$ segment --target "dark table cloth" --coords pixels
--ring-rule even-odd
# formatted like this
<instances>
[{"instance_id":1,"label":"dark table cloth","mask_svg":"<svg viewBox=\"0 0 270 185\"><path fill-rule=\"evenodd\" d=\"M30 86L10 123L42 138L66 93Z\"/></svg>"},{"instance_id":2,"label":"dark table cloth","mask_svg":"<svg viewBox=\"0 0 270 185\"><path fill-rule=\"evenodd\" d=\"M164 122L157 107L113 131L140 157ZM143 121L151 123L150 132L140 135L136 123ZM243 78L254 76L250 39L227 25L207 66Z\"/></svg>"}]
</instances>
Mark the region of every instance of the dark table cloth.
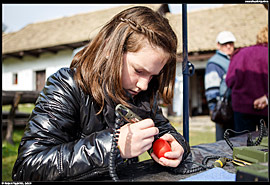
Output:
<instances>
[{"instance_id":1,"label":"dark table cloth","mask_svg":"<svg viewBox=\"0 0 270 185\"><path fill-rule=\"evenodd\" d=\"M172 172L166 167L164 167L156 163L152 159L144 161L137 163L131 164L127 166L119 166L117 169L117 173L120 180L127 181L178 181L202 172L202 171L194 173L182 175L183 174L176 174ZM202 144L191 147L192 159L193 162L201 164L203 159L207 156L225 156L232 159L233 152L225 140L221 140L214 143ZM243 146L247 146L247 134L243 134L243 135L235 137L229 138L234 147ZM225 165L223 169L231 173L236 173L236 169L234 165L230 162ZM255 139L260 134L257 132L252 132L252 138ZM187 166L192 167L192 168L198 166L197 164L191 163ZM209 164L215 162L209 160Z\"/></svg>"}]
</instances>

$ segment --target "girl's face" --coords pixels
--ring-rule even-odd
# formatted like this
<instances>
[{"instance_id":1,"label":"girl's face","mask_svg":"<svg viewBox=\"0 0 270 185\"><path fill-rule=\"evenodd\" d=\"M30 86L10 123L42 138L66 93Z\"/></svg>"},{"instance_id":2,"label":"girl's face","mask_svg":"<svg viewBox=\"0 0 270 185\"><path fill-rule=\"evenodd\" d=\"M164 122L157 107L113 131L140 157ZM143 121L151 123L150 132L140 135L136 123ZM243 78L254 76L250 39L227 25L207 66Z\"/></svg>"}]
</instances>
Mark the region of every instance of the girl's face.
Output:
<instances>
[{"instance_id":1,"label":"girl's face","mask_svg":"<svg viewBox=\"0 0 270 185\"><path fill-rule=\"evenodd\" d=\"M148 42L144 42L146 43L139 51L135 52L126 52L123 57L122 84L123 88L129 92L132 96L133 97L142 91L146 91L148 87L148 83L149 83L153 76L158 75L166 63L169 58L169 54L167 53L162 49L158 47L153 48Z\"/></svg>"}]
</instances>

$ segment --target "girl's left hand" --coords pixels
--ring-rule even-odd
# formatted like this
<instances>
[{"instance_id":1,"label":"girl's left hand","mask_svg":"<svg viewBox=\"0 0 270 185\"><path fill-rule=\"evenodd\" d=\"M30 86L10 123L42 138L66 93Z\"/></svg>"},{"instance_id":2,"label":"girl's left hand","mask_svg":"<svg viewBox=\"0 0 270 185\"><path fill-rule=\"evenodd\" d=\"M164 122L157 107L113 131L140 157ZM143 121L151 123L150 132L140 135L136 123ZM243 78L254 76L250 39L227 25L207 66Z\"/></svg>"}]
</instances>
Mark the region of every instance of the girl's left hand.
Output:
<instances>
[{"instance_id":1,"label":"girl's left hand","mask_svg":"<svg viewBox=\"0 0 270 185\"><path fill-rule=\"evenodd\" d=\"M164 134L161 138L165 140L170 144L172 150L171 152L167 152L163 155L167 158L162 157L159 159L152 151L151 156L155 161L163 166L176 167L179 165L182 159L184 153L184 149L183 148L171 134Z\"/></svg>"}]
</instances>

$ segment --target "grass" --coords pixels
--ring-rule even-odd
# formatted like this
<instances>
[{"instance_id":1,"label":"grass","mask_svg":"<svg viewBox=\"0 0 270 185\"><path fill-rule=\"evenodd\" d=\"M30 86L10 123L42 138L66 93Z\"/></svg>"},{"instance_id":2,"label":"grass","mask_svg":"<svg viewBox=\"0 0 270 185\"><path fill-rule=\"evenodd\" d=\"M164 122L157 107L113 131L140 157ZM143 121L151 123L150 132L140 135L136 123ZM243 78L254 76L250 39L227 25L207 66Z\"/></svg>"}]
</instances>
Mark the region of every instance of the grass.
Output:
<instances>
[{"instance_id":1,"label":"grass","mask_svg":"<svg viewBox=\"0 0 270 185\"><path fill-rule=\"evenodd\" d=\"M23 129L17 129L15 128L13 132L13 137L14 145L11 144L5 141L2 141L2 181L12 181L12 180L11 176L13 167L17 157L18 149L21 139L23 135L24 131ZM19 112L31 113L33 108L34 108L34 104L19 104L18 109ZM2 111L7 111L8 113L12 105L4 105L6 106L2 106Z\"/></svg>"},{"instance_id":2,"label":"grass","mask_svg":"<svg viewBox=\"0 0 270 185\"><path fill-rule=\"evenodd\" d=\"M215 142L215 133L208 131L201 132L197 131L190 131L189 135L190 139L190 146L193 146L205 143L211 143Z\"/></svg>"},{"instance_id":3,"label":"grass","mask_svg":"<svg viewBox=\"0 0 270 185\"><path fill-rule=\"evenodd\" d=\"M15 129L13 133L13 135L14 145L10 144L5 141L2 142L2 181L12 181L11 175L14 164L17 157L18 148L24 131L23 129L17 130L19 129Z\"/></svg>"},{"instance_id":4,"label":"grass","mask_svg":"<svg viewBox=\"0 0 270 185\"><path fill-rule=\"evenodd\" d=\"M19 104L18 106L18 110L16 111L20 112L31 113L34 107L34 104ZM4 111L9 112L11 107L11 105L5 105L3 106L2 107L2 111Z\"/></svg>"},{"instance_id":5,"label":"grass","mask_svg":"<svg viewBox=\"0 0 270 185\"><path fill-rule=\"evenodd\" d=\"M12 181L11 175L14 164L17 157L18 147L22 137L24 130L22 129L14 129L13 135L13 139L15 144L13 145L10 144L5 141L2 142L2 181ZM204 143L210 143L215 142L215 133L211 131L208 131L211 129L207 128L205 130L197 131L190 129L189 136L190 146L192 146ZM19 108L18 108L20 112L24 112L31 113L32 109L34 108L34 104L27 104L23 105L19 105ZM181 134L183 133L182 126L180 123L172 122L171 123ZM147 152L146 152L139 156L139 161L143 161L151 158ZM5 111L9 111L10 107L11 106L2 106L2 110Z\"/></svg>"}]
</instances>

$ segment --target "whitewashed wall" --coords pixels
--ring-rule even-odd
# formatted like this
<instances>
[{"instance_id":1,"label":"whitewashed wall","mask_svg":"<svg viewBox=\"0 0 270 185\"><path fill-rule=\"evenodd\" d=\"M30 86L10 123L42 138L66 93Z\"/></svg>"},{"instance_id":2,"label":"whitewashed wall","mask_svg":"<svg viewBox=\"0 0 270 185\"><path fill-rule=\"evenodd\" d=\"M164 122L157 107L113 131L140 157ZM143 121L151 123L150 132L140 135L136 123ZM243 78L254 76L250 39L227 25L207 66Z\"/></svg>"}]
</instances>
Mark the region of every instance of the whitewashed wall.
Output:
<instances>
[{"instance_id":1,"label":"whitewashed wall","mask_svg":"<svg viewBox=\"0 0 270 185\"><path fill-rule=\"evenodd\" d=\"M61 51L56 54L48 53L41 54L39 58L35 57L27 56L22 59L11 58L5 59L2 63L2 90L30 90L28 91L36 90L36 80L35 71L45 70L46 75L46 79L52 74L54 73L62 67L69 67L70 64L73 57L81 48L79 48L73 51L69 50ZM175 88L173 103L173 110L178 116L182 115L183 107L183 88L182 67L182 63L177 63L176 75ZM18 73L18 84L13 86L12 82L12 73Z\"/></svg>"},{"instance_id":2,"label":"whitewashed wall","mask_svg":"<svg viewBox=\"0 0 270 185\"><path fill-rule=\"evenodd\" d=\"M2 62L2 90L35 90L35 86L36 82L35 81L36 77L35 75L35 71L45 70L46 79L52 74L62 67L67 67L70 65L72 58L72 50L63 50L65 51L60 51L56 54L50 53L46 53L42 54L38 57L25 56L23 59L10 58L6 59ZM12 73L18 73L18 84L12 84Z\"/></svg>"}]
</instances>

